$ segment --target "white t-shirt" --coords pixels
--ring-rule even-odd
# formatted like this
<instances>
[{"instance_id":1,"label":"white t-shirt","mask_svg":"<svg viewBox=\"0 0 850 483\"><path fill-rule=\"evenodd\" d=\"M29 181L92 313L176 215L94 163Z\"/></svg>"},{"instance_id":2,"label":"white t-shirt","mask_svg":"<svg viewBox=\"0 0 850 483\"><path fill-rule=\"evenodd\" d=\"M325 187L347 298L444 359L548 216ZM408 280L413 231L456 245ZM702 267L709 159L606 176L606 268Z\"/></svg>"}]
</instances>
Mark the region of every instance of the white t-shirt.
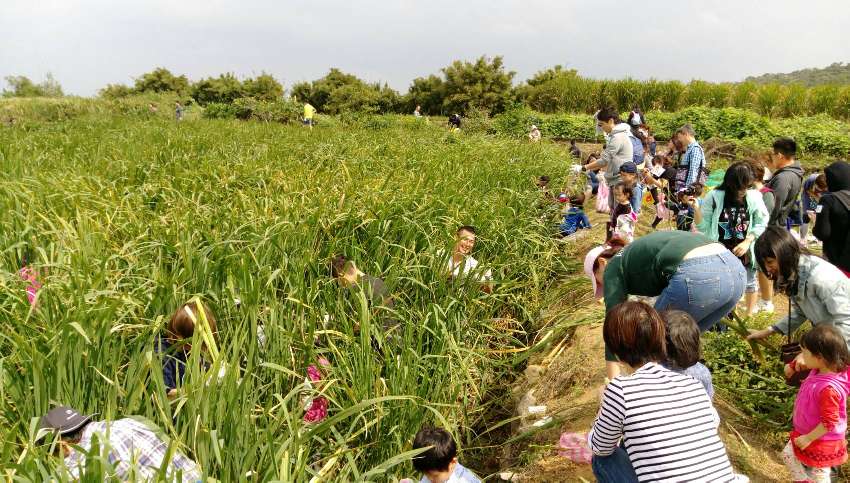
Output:
<instances>
[{"instance_id":1,"label":"white t-shirt","mask_svg":"<svg viewBox=\"0 0 850 483\"><path fill-rule=\"evenodd\" d=\"M475 271L479 264L479 262L471 256L466 256L462 264L455 264L451 255L448 262L448 268L452 277L456 278L462 275L465 276L474 271L479 274L478 280L481 282L488 282L493 280L491 269L487 269L484 273L480 273L480 271Z\"/></svg>"},{"instance_id":2,"label":"white t-shirt","mask_svg":"<svg viewBox=\"0 0 850 483\"><path fill-rule=\"evenodd\" d=\"M445 483L480 483L481 481L476 475L459 463L458 462L449 478ZM424 476L420 479L420 483L431 483L431 480Z\"/></svg>"}]
</instances>

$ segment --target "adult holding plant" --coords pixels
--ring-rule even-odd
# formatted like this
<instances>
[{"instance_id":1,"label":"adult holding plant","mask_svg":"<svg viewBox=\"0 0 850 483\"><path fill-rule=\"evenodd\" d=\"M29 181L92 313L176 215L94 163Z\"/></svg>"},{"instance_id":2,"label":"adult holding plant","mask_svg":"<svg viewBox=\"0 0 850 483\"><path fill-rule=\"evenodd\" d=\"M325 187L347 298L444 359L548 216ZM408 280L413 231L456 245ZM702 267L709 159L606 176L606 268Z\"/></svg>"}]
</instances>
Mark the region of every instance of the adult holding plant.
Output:
<instances>
[{"instance_id":1,"label":"adult holding plant","mask_svg":"<svg viewBox=\"0 0 850 483\"><path fill-rule=\"evenodd\" d=\"M770 215L769 225L786 227L788 216L800 194L802 183L803 171L796 159L797 144L794 140L786 137L775 140L773 144L773 155L766 158L767 167L772 171L772 176L765 186L773 191L775 200L774 208Z\"/></svg>"},{"instance_id":2,"label":"adult holding plant","mask_svg":"<svg viewBox=\"0 0 850 483\"><path fill-rule=\"evenodd\" d=\"M678 129L674 135L674 145L680 149L684 146L684 151L679 161L677 168L677 178L676 191L680 191L696 183L698 183L704 186L707 178L707 161L702 147L697 141L695 132L691 125L687 124Z\"/></svg>"},{"instance_id":3,"label":"adult holding plant","mask_svg":"<svg viewBox=\"0 0 850 483\"><path fill-rule=\"evenodd\" d=\"M846 341L850 344L850 280L835 266L811 253L800 245L787 229L777 226L769 226L756 242L754 251L757 263L773 282L775 290L788 296L790 307L789 314L773 325L763 330L751 330L748 339L753 340L763 339L775 333L786 334L792 333L807 320L816 325L826 324L834 326L839 330Z\"/></svg>"},{"instance_id":4,"label":"adult holding plant","mask_svg":"<svg viewBox=\"0 0 850 483\"><path fill-rule=\"evenodd\" d=\"M850 164L844 161L836 161L828 166L824 172L829 192L823 195L818 206L819 211L813 232L815 236L823 242L823 253L828 260L850 277Z\"/></svg>"},{"instance_id":5,"label":"adult holding plant","mask_svg":"<svg viewBox=\"0 0 850 483\"><path fill-rule=\"evenodd\" d=\"M703 385L692 377L672 371L661 365L666 361L665 324L655 309L644 303L630 301L619 304L607 313L603 328L603 338L616 356L631 368L631 374L614 378L605 388L598 414L588 438L589 445L593 453L592 466L594 474L599 482L666 481L733 481L735 476L724 445L718 434L719 418Z\"/></svg>"},{"instance_id":6,"label":"adult holding plant","mask_svg":"<svg viewBox=\"0 0 850 483\"><path fill-rule=\"evenodd\" d=\"M757 295L756 268L753 243L765 230L769 216L760 192L750 188L754 180L754 176L748 162L735 162L727 168L722 183L708 194L702 205L694 204L694 220L699 231L711 239L719 242L739 258L746 271L746 286L745 293L746 313L749 317L756 311Z\"/></svg>"},{"instance_id":7,"label":"adult holding plant","mask_svg":"<svg viewBox=\"0 0 850 483\"><path fill-rule=\"evenodd\" d=\"M610 312L615 306L627 300L629 295L658 297L655 304L657 310L677 309L689 313L703 332L709 329L732 310L744 292L746 272L739 260L721 244L701 234L676 230L651 233L637 239L625 247L622 241L614 239L607 245L594 248L585 256L584 267L596 298L604 297L606 312ZM613 353L606 346L606 369L609 379L619 375L619 368Z\"/></svg>"},{"instance_id":8,"label":"adult holding plant","mask_svg":"<svg viewBox=\"0 0 850 483\"><path fill-rule=\"evenodd\" d=\"M594 162L587 164L582 168L589 171L605 168L605 180L609 189L608 206L612 207L616 205L613 187L621 183L620 168L625 162L632 161L633 155L633 147L629 137L631 130L629 125L621 121L617 112L612 108L604 108L595 115L597 128L602 130L605 134L607 139L606 145L599 158Z\"/></svg>"}]
</instances>

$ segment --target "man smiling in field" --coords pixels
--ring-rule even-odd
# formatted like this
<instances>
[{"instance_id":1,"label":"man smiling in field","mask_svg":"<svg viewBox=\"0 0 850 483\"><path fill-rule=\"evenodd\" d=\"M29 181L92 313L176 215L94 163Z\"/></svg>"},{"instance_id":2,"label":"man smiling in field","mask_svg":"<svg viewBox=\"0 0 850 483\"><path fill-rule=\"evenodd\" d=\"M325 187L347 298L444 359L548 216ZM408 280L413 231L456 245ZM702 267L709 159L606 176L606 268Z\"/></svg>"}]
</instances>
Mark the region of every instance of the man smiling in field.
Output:
<instances>
[{"instance_id":1,"label":"man smiling in field","mask_svg":"<svg viewBox=\"0 0 850 483\"><path fill-rule=\"evenodd\" d=\"M482 290L490 294L493 289L493 279L491 270L487 270L482 273L477 268L479 263L471 254L476 242L476 232L474 227L467 225L459 227L456 233L456 241L451 256L448 261L447 269L450 277L457 279L462 278L474 273L478 280L482 285Z\"/></svg>"}]
</instances>

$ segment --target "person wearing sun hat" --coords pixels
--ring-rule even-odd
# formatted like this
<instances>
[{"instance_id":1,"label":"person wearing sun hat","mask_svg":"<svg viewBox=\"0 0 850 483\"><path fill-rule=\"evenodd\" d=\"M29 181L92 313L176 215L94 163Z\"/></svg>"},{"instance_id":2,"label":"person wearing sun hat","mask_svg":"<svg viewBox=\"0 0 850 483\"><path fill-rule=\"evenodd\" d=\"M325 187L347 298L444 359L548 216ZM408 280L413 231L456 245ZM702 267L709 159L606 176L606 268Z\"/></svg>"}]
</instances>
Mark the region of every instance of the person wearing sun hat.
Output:
<instances>
[{"instance_id":1,"label":"person wearing sun hat","mask_svg":"<svg viewBox=\"0 0 850 483\"><path fill-rule=\"evenodd\" d=\"M584 270L591 282L594 297L604 299L606 313L632 295L658 297L655 304L657 310L682 310L691 315L704 333L731 311L743 294L746 280L745 269L735 255L720 244L701 234L681 231L664 231L651 233L635 240L626 246L624 242L616 238L589 251L584 259ZM609 380L619 375L619 367L612 352L606 346L606 370Z\"/></svg>"},{"instance_id":2,"label":"person wearing sun hat","mask_svg":"<svg viewBox=\"0 0 850 483\"><path fill-rule=\"evenodd\" d=\"M64 459L64 466L72 479L79 480L85 473L87 456L96 440L103 453L103 461L108 461L111 467L107 469L107 476L118 481L151 481L157 478L170 450L172 455L166 466L167 481L197 482L201 480L201 473L197 464L174 447L158 429L141 418L126 418L113 421L92 421L93 415L85 415L68 406L59 406L49 411L40 419L40 439L50 435L57 439L60 454Z\"/></svg>"}]
</instances>

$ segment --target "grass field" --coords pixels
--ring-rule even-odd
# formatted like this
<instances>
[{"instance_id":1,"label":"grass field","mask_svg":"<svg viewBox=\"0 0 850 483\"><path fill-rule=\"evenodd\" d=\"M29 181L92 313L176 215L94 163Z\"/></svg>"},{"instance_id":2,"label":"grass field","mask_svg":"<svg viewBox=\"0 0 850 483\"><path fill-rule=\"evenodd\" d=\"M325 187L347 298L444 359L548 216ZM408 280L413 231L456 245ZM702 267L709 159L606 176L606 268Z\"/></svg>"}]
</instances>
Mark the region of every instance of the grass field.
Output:
<instances>
[{"instance_id":1,"label":"grass field","mask_svg":"<svg viewBox=\"0 0 850 483\"><path fill-rule=\"evenodd\" d=\"M312 131L296 126L230 121L192 120L178 124L162 116L150 119L86 113L64 122L25 122L0 127L0 239L2 243L0 366L0 463L7 477L42 480L55 471L60 460L48 457L48 447L35 443L37 417L55 404L67 404L106 419L140 414L154 421L202 465L208 475L224 481L309 479L313 474L341 481L408 475L410 440L423 421L450 426L465 445L472 446L502 382L535 348L532 332L549 283L565 264L539 215L532 175L565 173L563 151L558 146L450 135L439 127L399 119ZM154 342L174 308L194 295L202 296L219 319L221 360L229 369L219 382L210 384L195 369L177 400L166 398ZM383 332L363 299L346 296L329 277L328 260L334 252L349 255L364 272L384 278L396 301L394 316L404 323L392 338ZM438 252L451 247L456 226L474 224L480 233L474 256L493 269L498 286L492 295L446 281ZM27 252L44 285L32 310L18 272L22 254ZM303 398L320 390L330 401L330 417L315 425L302 422ZM304 384L305 369L321 356L331 361L323 384L310 391ZM257 345L257 326L263 325L267 344Z\"/></svg>"}]
</instances>

